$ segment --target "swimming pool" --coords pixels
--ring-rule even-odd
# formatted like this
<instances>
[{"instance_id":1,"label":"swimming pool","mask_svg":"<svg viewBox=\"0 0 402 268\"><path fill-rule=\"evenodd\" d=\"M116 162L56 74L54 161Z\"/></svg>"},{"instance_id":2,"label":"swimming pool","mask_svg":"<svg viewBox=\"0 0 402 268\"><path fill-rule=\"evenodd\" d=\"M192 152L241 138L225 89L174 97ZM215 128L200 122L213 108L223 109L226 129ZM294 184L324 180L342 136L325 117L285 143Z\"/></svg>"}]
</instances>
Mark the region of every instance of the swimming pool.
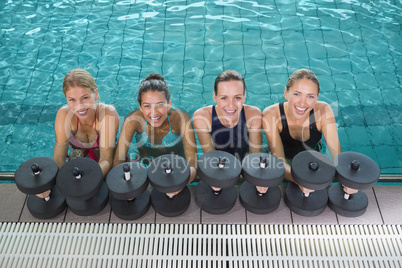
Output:
<instances>
[{"instance_id":1,"label":"swimming pool","mask_svg":"<svg viewBox=\"0 0 402 268\"><path fill-rule=\"evenodd\" d=\"M38 156L52 156L54 141L53 125L57 109L65 103L61 85L64 75L70 70L78 67L86 69L94 76L100 91L102 101L116 106L122 120L136 106L135 95L140 81L153 71L163 74L172 92L172 105L187 111L190 115L199 107L213 103L212 94L214 78L224 69L236 69L245 76L248 93L246 103L257 106L262 109L271 104L283 100L283 90L289 75L298 68L310 68L317 74L322 88L320 99L329 102L335 112L342 149L363 153L374 159L380 166L383 174L402 174L402 142L401 84L402 76L402 2L397 0L385 1L354 0L318 1L311 0L299 1L290 0L262 1L161 1L147 0L115 1L54 1L10 0L0 2L0 172L13 172L27 159Z\"/></svg>"}]
</instances>

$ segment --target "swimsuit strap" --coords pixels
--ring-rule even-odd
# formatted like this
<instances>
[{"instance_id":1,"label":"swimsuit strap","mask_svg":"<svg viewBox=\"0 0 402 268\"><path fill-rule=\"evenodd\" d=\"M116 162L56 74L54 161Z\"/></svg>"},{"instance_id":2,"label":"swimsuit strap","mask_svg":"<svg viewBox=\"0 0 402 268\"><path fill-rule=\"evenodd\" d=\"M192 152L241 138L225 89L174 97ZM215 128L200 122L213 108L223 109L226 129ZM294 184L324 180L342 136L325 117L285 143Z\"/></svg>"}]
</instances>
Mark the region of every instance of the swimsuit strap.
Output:
<instances>
[{"instance_id":1,"label":"swimsuit strap","mask_svg":"<svg viewBox=\"0 0 402 268\"><path fill-rule=\"evenodd\" d=\"M309 117L309 128L313 130L317 130L318 131L316 124L315 116L314 114L314 110L313 108L310 112Z\"/></svg>"},{"instance_id":2,"label":"swimsuit strap","mask_svg":"<svg viewBox=\"0 0 402 268\"><path fill-rule=\"evenodd\" d=\"M238 124L238 126L240 122L245 123L247 125L245 114L245 110L243 105L241 112L241 113Z\"/></svg>"},{"instance_id":3,"label":"swimsuit strap","mask_svg":"<svg viewBox=\"0 0 402 268\"><path fill-rule=\"evenodd\" d=\"M279 103L280 114L281 116L282 129L288 128L287 120L286 117L284 109L284 103L282 102L283 103Z\"/></svg>"},{"instance_id":4,"label":"swimsuit strap","mask_svg":"<svg viewBox=\"0 0 402 268\"><path fill-rule=\"evenodd\" d=\"M143 130L145 134L146 132L147 121L147 119L144 125L144 129Z\"/></svg>"},{"instance_id":5,"label":"swimsuit strap","mask_svg":"<svg viewBox=\"0 0 402 268\"><path fill-rule=\"evenodd\" d=\"M171 132L171 127L169 115L167 113L167 117L169 125L169 132Z\"/></svg>"},{"instance_id":6,"label":"swimsuit strap","mask_svg":"<svg viewBox=\"0 0 402 268\"><path fill-rule=\"evenodd\" d=\"M75 133L79 132L78 131L79 125L79 120L78 116L76 116L77 120L77 129ZM75 135L75 134L74 133L74 135Z\"/></svg>"},{"instance_id":7,"label":"swimsuit strap","mask_svg":"<svg viewBox=\"0 0 402 268\"><path fill-rule=\"evenodd\" d=\"M215 105L213 105L212 108L212 122L213 120L213 119L217 117L216 110L215 109Z\"/></svg>"}]
</instances>

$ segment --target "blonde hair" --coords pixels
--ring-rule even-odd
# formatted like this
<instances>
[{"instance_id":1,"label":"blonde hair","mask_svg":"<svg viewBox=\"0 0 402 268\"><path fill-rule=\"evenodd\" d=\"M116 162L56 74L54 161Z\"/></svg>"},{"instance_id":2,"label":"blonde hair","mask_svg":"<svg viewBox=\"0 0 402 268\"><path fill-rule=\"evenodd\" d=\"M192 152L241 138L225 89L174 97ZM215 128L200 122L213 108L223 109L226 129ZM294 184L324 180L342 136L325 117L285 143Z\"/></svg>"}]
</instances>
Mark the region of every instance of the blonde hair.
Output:
<instances>
[{"instance_id":1,"label":"blonde hair","mask_svg":"<svg viewBox=\"0 0 402 268\"><path fill-rule=\"evenodd\" d=\"M63 85L63 91L65 95L71 87L80 87L85 88L90 90L94 93L96 92L97 86L93 77L88 71L81 69L74 69L69 72L68 72L64 78Z\"/></svg>"}]
</instances>

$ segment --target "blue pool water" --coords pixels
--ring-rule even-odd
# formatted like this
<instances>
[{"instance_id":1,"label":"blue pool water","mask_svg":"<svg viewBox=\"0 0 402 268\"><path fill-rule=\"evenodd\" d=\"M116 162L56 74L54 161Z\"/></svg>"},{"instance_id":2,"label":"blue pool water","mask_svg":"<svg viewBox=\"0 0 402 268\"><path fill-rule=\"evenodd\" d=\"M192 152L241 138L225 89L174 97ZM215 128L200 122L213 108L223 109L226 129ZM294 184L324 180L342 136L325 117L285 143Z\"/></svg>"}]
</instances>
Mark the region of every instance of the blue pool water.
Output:
<instances>
[{"instance_id":1,"label":"blue pool water","mask_svg":"<svg viewBox=\"0 0 402 268\"><path fill-rule=\"evenodd\" d=\"M133 109L137 107L135 95L140 81L153 71L165 76L172 92L174 106L185 110L191 115L197 108L213 103L212 92L214 79L223 69L236 69L245 76L248 93L246 102L262 109L271 104L283 100L283 90L289 75L298 68L310 68L316 73L322 85L320 99L330 103L335 112L342 149L363 153L374 159L380 166L383 174L402 174L402 142L401 84L402 76L402 2L397 0L381 1L331 0L219 1L162 1L150 0L112 1L100 0L88 1L0 0L0 172L15 171L22 162L36 156L52 156L54 140L53 124L58 108L66 103L61 88L63 76L70 70L79 67L90 71L98 85L102 101L116 106L122 120Z\"/></svg>"}]
</instances>

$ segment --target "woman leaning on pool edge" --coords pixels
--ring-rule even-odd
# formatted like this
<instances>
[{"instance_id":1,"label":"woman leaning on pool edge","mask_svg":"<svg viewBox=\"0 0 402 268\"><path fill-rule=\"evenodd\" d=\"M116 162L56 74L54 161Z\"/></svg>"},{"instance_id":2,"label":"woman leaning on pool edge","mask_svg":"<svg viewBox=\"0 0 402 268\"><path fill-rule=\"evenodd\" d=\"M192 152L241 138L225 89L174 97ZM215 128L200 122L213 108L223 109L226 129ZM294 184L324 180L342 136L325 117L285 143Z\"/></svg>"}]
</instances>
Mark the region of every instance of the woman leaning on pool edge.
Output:
<instances>
[{"instance_id":1,"label":"woman leaning on pool edge","mask_svg":"<svg viewBox=\"0 0 402 268\"><path fill-rule=\"evenodd\" d=\"M263 126L267 139L272 154L281 159L285 164L286 169L285 174L285 179L294 182L291 173L291 168L289 162L298 152L308 149L316 150L322 135L323 135L332 159L334 159L341 151L334 114L329 104L318 100L320 89L320 85L318 79L312 71L307 69L301 69L294 72L289 78L284 91L284 96L287 102L279 103L270 106L264 109L263 114ZM358 191L344 187L345 192L352 194ZM303 192L312 192L312 190L299 186Z\"/></svg>"},{"instance_id":2,"label":"woman leaning on pool edge","mask_svg":"<svg viewBox=\"0 0 402 268\"><path fill-rule=\"evenodd\" d=\"M246 97L246 92L244 78L239 72L232 70L225 70L216 77L214 85L213 98L216 104L201 108L195 111L193 115L193 122L203 153L215 150L221 150L231 154L242 160L246 154L260 152L262 140L261 125L261 113L260 109L254 106L244 104ZM257 186L258 191L265 193L267 189ZM213 187L217 192L220 188Z\"/></svg>"},{"instance_id":3,"label":"woman leaning on pool edge","mask_svg":"<svg viewBox=\"0 0 402 268\"><path fill-rule=\"evenodd\" d=\"M203 153L215 150L223 150L236 156L241 160L247 154L261 151L262 136L261 129L261 113L260 109L254 106L244 104L246 97L246 92L244 79L239 72L232 70L227 70L222 72L216 77L214 85L213 98L216 104L201 108L195 111L193 115L193 122Z\"/></svg>"},{"instance_id":4,"label":"woman leaning on pool edge","mask_svg":"<svg viewBox=\"0 0 402 268\"><path fill-rule=\"evenodd\" d=\"M119 123L119 117L117 112L113 106L99 103L99 94L97 86L91 74L85 70L79 69L73 69L65 77L63 83L63 90L68 104L59 109L57 113L54 127L56 136L56 141L54 149L53 157L60 169L65 163L67 158L88 157L98 162L101 168L104 178L112 167L113 161L113 155ZM71 146L69 155L67 155L70 146Z\"/></svg>"},{"instance_id":5,"label":"woman leaning on pool edge","mask_svg":"<svg viewBox=\"0 0 402 268\"><path fill-rule=\"evenodd\" d=\"M185 111L171 109L170 91L163 77L158 74L150 74L147 78L142 81L139 89L137 98L140 108L130 113L126 118L122 127L114 159L114 166L127 161L127 154L131 144L138 150L138 158L134 161L143 160L149 160L164 154L174 153L185 157L190 166L190 178L189 183L193 181L196 175L197 153L195 135L191 123L191 118ZM175 195L179 192L166 194L171 197Z\"/></svg>"}]
</instances>

